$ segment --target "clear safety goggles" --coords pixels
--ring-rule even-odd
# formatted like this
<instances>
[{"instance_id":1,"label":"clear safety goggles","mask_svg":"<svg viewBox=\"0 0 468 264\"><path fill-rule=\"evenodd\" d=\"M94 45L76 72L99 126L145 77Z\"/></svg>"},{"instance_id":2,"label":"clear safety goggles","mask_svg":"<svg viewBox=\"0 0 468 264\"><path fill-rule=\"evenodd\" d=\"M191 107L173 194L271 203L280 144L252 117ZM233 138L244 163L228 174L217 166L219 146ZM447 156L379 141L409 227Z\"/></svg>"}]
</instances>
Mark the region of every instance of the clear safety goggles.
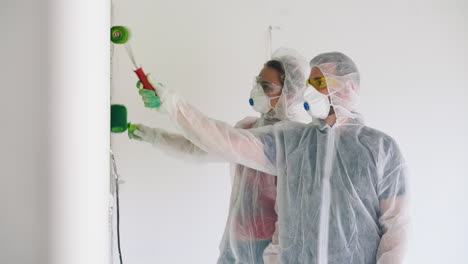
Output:
<instances>
[{"instance_id":1,"label":"clear safety goggles","mask_svg":"<svg viewBox=\"0 0 468 264\"><path fill-rule=\"evenodd\" d=\"M265 94L268 94L280 92L282 87L280 85L263 80L260 76L256 76L258 77L255 77L255 83L261 86Z\"/></svg>"}]
</instances>

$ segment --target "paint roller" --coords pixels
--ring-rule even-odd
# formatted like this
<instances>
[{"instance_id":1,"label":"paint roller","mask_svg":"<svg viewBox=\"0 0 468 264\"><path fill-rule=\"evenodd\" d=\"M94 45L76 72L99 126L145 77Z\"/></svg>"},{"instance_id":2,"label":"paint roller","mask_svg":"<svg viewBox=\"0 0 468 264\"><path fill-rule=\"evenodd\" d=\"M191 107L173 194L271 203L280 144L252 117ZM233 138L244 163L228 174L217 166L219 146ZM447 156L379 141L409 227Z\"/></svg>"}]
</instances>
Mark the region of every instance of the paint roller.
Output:
<instances>
[{"instance_id":1,"label":"paint roller","mask_svg":"<svg viewBox=\"0 0 468 264\"><path fill-rule=\"evenodd\" d=\"M134 132L137 128L136 126L127 121L127 110L125 106L117 104L113 104L112 106L111 104L111 132L116 133L122 133L124 132L128 129L130 132Z\"/></svg>"},{"instance_id":2,"label":"paint roller","mask_svg":"<svg viewBox=\"0 0 468 264\"><path fill-rule=\"evenodd\" d=\"M148 80L146 75L142 68L136 62L134 54L129 43L128 42L130 38L130 32L127 27L121 26L113 26L111 29L111 41L115 44L119 44L125 45L128 54L135 68L134 72L135 72L138 78L143 85L144 89L155 91L155 95L157 95L154 88ZM157 107L160 107L160 100Z\"/></svg>"}]
</instances>

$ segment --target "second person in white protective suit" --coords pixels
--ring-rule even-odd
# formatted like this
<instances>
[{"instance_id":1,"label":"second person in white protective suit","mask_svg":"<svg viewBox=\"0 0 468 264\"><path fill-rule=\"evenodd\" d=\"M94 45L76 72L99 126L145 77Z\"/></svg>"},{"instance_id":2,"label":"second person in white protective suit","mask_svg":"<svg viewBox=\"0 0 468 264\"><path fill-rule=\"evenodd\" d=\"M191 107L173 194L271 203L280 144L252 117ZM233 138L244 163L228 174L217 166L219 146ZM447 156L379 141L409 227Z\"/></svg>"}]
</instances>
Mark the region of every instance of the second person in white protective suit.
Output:
<instances>
[{"instance_id":1,"label":"second person in white protective suit","mask_svg":"<svg viewBox=\"0 0 468 264\"><path fill-rule=\"evenodd\" d=\"M262 257L264 250L272 241L278 216L275 209L276 197L276 186L277 178L264 172L255 170L240 164L234 164L234 173L228 218L220 247L220 255L217 263L263 263ZM235 127L243 129L257 128L273 124L283 120L291 120L306 123L310 122L311 118L302 108L302 95L305 89L305 80L309 71L309 67L305 59L295 51L283 48L278 50L272 55L272 59L266 63L254 81L249 102L256 111L261 113L260 117L248 117L238 122ZM217 161L216 157L198 147L183 136L157 128L150 128L137 123L138 130L129 134L130 138L142 140L148 142L174 156L180 158L186 158L204 161ZM141 94L152 93L141 89Z\"/></svg>"},{"instance_id":2,"label":"second person in white protective suit","mask_svg":"<svg viewBox=\"0 0 468 264\"><path fill-rule=\"evenodd\" d=\"M165 111L188 139L202 149L220 156L227 160L245 165L277 176L277 193L279 248L279 262L286 264L302 263L307 264L397 264L403 261L407 229L407 206L408 196L406 164L396 141L386 134L365 125L359 113L358 103L359 99L360 75L354 62L344 54L337 52L319 54L310 63L311 71L307 81L310 85L304 94L304 107L315 119L309 125L285 120L270 126L253 129L234 128L223 122L210 119L165 87L157 87Z\"/></svg>"}]
</instances>

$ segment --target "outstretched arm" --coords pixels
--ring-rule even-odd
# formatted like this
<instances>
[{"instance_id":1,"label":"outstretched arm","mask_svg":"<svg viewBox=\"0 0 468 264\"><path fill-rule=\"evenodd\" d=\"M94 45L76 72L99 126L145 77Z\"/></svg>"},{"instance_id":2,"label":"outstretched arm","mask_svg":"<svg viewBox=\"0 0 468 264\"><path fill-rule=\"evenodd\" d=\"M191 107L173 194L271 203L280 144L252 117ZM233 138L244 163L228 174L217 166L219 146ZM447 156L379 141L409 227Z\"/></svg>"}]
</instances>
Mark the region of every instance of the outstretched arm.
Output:
<instances>
[{"instance_id":1,"label":"outstretched arm","mask_svg":"<svg viewBox=\"0 0 468 264\"><path fill-rule=\"evenodd\" d=\"M128 130L129 138L147 142L153 145L154 147L163 151L167 154L176 158L180 158L191 161L212 162L221 162L223 160L203 150L191 142L180 134L172 133L160 128L151 128L141 124L134 124L138 129L134 131Z\"/></svg>"},{"instance_id":2,"label":"outstretched arm","mask_svg":"<svg viewBox=\"0 0 468 264\"><path fill-rule=\"evenodd\" d=\"M269 160L265 154L265 147L262 141L262 137L273 129L271 126L269 130L264 128L260 129L243 129L235 128L224 122L209 118L203 114L194 107L182 99L179 99L177 95L169 95L163 103L165 109L169 114L172 120L187 139L205 151L221 157L226 160L272 174L276 174L276 169L273 163Z\"/></svg>"},{"instance_id":3,"label":"outstretched arm","mask_svg":"<svg viewBox=\"0 0 468 264\"><path fill-rule=\"evenodd\" d=\"M265 147L261 140L263 136L271 132L263 128L259 130L254 129L252 130L235 128L226 123L207 117L187 102L183 100L176 94L171 92L161 83L157 83L154 87L162 103L159 111L168 113L171 120L182 133L185 138L204 151L220 157L228 161L241 164L251 168L275 175L276 171L275 165L269 160L265 154ZM153 101L159 100L152 91L142 89L138 92L142 97L145 106L149 108L154 108L156 104L152 104ZM269 149L275 146L269 145Z\"/></svg>"}]
</instances>

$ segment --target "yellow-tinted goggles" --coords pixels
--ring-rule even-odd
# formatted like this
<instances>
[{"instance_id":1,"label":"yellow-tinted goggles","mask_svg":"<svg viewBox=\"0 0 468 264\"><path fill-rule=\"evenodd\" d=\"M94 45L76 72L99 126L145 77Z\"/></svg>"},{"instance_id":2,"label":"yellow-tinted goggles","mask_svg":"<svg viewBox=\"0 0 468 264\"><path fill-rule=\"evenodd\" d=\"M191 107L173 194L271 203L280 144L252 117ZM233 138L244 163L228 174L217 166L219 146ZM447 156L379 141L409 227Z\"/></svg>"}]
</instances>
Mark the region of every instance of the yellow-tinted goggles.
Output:
<instances>
[{"instance_id":1,"label":"yellow-tinted goggles","mask_svg":"<svg viewBox=\"0 0 468 264\"><path fill-rule=\"evenodd\" d=\"M307 79L306 83L307 85L311 85L318 90L320 90L326 88L327 88L327 82L325 77L320 77L312 79Z\"/></svg>"}]
</instances>

